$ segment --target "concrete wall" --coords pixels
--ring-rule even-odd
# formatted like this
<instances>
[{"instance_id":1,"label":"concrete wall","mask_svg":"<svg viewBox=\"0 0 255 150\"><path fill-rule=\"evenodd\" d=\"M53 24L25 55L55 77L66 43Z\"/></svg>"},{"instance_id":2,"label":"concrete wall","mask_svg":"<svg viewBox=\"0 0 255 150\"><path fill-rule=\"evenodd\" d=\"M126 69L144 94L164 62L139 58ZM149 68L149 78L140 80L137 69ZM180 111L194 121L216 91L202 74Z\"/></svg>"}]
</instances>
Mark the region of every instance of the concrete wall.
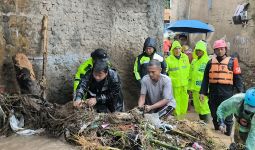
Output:
<instances>
[{"instance_id":1,"label":"concrete wall","mask_svg":"<svg viewBox=\"0 0 255 150\"><path fill-rule=\"evenodd\" d=\"M77 68L84 60L90 56L90 52L97 48L103 48L108 50L112 63L118 70L122 80L125 100L128 107L130 107L137 103L137 98L133 94L138 92L135 86L132 70L132 66L136 56L141 52L144 40L149 36L155 37L160 41L162 40L163 24L163 0L96 0L88 0L84 1L78 0L67 1L59 0L46 1L32 0L22 0L10 1L0 0L0 67L1 71L0 80L0 85L5 86L6 91L13 91L17 90L11 60L11 58L16 52L21 51L31 57L42 57L41 44L41 21L44 14L49 16L49 23L48 36L49 34L48 47L49 51L47 71L47 87L48 99L60 102L71 100L72 96L72 86L74 74ZM42 60L32 60L38 78L40 78L42 67Z\"/></svg>"},{"instance_id":2,"label":"concrete wall","mask_svg":"<svg viewBox=\"0 0 255 150\"><path fill-rule=\"evenodd\" d=\"M173 8L173 12L176 12L176 8L181 6L180 13L176 13L174 18L187 19L187 18L192 19L198 19L213 25L215 28L215 32L207 36L207 40L209 43L209 50L212 54L212 45L215 40L225 37L228 42L230 42L230 50L229 54L237 51L240 55L241 60L242 60L249 64L255 64L255 41L254 43L255 35L255 27L254 23L255 17L255 0L223 0L225 1L220 0L193 0L185 1L173 0L174 3ZM241 4L245 2L250 2L250 6L248 10L248 14L249 18L252 18L244 28L242 25L234 25L232 21L232 17L236 8L238 4ZM206 37L198 34L192 34L191 37L191 46L198 40ZM211 9L209 9L209 2L211 1ZM187 9L189 13L187 15ZM185 16L182 14L186 14Z\"/></svg>"},{"instance_id":3,"label":"concrete wall","mask_svg":"<svg viewBox=\"0 0 255 150\"><path fill-rule=\"evenodd\" d=\"M170 10L171 11L170 13L171 15L170 20L173 21L177 20L188 19L189 17L189 9L190 11L189 5L192 0L170 0L172 1L171 5L172 3L172 6Z\"/></svg>"}]
</instances>

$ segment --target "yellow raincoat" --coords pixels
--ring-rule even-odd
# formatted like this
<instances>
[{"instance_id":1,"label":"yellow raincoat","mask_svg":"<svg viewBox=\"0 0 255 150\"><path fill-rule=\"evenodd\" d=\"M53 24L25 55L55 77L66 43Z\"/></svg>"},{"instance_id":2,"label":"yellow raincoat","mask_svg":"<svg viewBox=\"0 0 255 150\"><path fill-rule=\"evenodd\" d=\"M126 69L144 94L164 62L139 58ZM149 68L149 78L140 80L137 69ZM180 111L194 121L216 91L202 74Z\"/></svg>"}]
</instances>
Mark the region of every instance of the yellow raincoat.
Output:
<instances>
[{"instance_id":1,"label":"yellow raincoat","mask_svg":"<svg viewBox=\"0 0 255 150\"><path fill-rule=\"evenodd\" d=\"M206 49L206 44L202 41L198 41L195 47L195 51L196 59L193 59L190 69L189 82L188 90L192 91L193 102L195 109L196 112L201 115L210 114L210 111L208 103L208 98L206 95L203 102L199 98L199 93L204 75L204 71L209 60L209 58ZM200 59L196 54L196 50L201 50L204 52L203 57L202 55Z\"/></svg>"},{"instance_id":2,"label":"yellow raincoat","mask_svg":"<svg viewBox=\"0 0 255 150\"><path fill-rule=\"evenodd\" d=\"M181 118L187 113L188 103L188 99L189 97L187 92L188 84L189 71L190 65L189 60L187 55L183 53L181 53L179 59L178 58L174 56L173 51L176 48L181 48L181 46L179 42L178 41L174 41L171 48L170 53L171 51L171 55L166 58L167 68L167 72L172 81L172 82L174 97L176 101L176 106L175 110L176 116L177 118Z\"/></svg>"}]
</instances>

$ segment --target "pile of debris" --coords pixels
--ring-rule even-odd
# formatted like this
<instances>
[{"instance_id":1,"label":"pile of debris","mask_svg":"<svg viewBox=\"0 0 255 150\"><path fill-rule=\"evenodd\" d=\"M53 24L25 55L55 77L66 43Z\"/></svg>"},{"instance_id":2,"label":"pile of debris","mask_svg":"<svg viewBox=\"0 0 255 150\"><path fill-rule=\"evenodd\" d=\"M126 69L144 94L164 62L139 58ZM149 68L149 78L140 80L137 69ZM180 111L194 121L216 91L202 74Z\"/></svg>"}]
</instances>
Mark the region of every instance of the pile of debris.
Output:
<instances>
[{"instance_id":1,"label":"pile of debris","mask_svg":"<svg viewBox=\"0 0 255 150\"><path fill-rule=\"evenodd\" d=\"M56 104L52 104L42 100L36 96L30 95L17 95L13 96L7 95L0 95L0 135L5 135L7 136L11 135L14 131L19 134L19 131L29 131L27 129L35 130L38 129L45 129L45 131L48 135L56 137L60 136L63 132L68 123L81 119L82 115L76 115L81 113L73 109L71 105L67 105L61 106ZM70 106L69 108L68 110L68 106Z\"/></svg>"},{"instance_id":2,"label":"pile of debris","mask_svg":"<svg viewBox=\"0 0 255 150\"><path fill-rule=\"evenodd\" d=\"M63 135L68 142L81 145L85 149L183 149L188 148L199 149L226 149L222 142L217 141L208 134L208 130L205 124L201 122L191 122L186 120L180 121L173 119L167 119L162 122L157 120L159 120L155 114L144 114L137 109L133 109L128 112L108 114L100 114L96 113L92 110L86 109L73 109L72 102L62 106L45 102L36 97L25 95L10 96L6 95L0 95L0 135L9 135L14 132L20 134L27 130L36 131L32 133L37 133L38 129L44 129L44 134L56 137ZM16 120L16 125L13 125L13 119Z\"/></svg>"}]
</instances>

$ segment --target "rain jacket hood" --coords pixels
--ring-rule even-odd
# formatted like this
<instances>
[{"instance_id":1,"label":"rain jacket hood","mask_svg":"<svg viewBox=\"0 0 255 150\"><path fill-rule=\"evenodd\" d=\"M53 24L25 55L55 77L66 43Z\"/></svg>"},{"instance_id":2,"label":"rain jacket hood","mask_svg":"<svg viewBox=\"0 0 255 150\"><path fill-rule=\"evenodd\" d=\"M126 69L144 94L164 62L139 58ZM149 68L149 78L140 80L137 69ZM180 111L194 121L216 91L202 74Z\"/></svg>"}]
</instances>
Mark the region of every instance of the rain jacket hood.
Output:
<instances>
[{"instance_id":1,"label":"rain jacket hood","mask_svg":"<svg viewBox=\"0 0 255 150\"><path fill-rule=\"evenodd\" d=\"M197 59L198 57L196 53L196 50L202 50L204 53L202 57L200 58L205 57L209 58L207 52L206 47L206 43L202 41L198 41L196 44L194 54Z\"/></svg>"},{"instance_id":2,"label":"rain jacket hood","mask_svg":"<svg viewBox=\"0 0 255 150\"><path fill-rule=\"evenodd\" d=\"M174 55L173 52L174 49L178 47L181 48L182 48L181 43L180 45L179 41L174 41L172 44L171 50L170 51L171 55Z\"/></svg>"},{"instance_id":3,"label":"rain jacket hood","mask_svg":"<svg viewBox=\"0 0 255 150\"><path fill-rule=\"evenodd\" d=\"M156 44L157 46L156 39L154 38L149 37L145 40L143 48L143 52L145 52L146 48L149 47L153 47L154 49L154 53L156 50Z\"/></svg>"}]
</instances>

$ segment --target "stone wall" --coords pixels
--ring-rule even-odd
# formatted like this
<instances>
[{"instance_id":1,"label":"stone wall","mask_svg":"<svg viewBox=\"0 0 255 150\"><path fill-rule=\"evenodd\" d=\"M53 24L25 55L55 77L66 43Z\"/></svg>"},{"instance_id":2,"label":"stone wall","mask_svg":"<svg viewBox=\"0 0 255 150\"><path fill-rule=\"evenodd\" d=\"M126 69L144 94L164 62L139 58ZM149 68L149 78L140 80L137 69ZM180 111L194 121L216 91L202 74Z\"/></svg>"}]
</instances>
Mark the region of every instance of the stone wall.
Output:
<instances>
[{"instance_id":1,"label":"stone wall","mask_svg":"<svg viewBox=\"0 0 255 150\"><path fill-rule=\"evenodd\" d=\"M32 60L38 80L42 73L41 27L43 15L48 15L49 19L48 26L48 48L47 85L47 92L49 100L62 103L72 99L72 86L74 75L78 66L87 58L90 56L90 52L97 48L103 48L108 50L113 66L119 71L121 78L127 108L134 106L137 102L137 96L135 96L138 90L134 81L132 70L135 58L142 50L144 40L149 36L155 37L160 41L162 40L163 24L163 0L106 0L88 0L84 1L78 0L67 1L59 0L46 1L32 0L0 0L0 67L1 71L0 80L0 85L5 87L5 91L12 92L18 91L17 90L11 58L16 52L21 51L28 55ZM159 50L161 47L162 42L159 42Z\"/></svg>"}]
</instances>

